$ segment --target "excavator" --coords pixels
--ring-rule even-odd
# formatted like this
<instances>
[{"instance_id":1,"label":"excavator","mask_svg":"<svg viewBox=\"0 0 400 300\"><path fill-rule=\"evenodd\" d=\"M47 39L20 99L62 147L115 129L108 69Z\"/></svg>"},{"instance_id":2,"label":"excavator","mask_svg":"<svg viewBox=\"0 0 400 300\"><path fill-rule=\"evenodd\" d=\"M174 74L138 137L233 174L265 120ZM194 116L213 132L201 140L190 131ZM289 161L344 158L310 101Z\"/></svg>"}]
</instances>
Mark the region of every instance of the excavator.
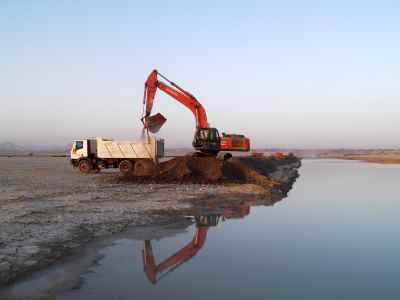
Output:
<instances>
[{"instance_id":1,"label":"excavator","mask_svg":"<svg viewBox=\"0 0 400 300\"><path fill-rule=\"evenodd\" d=\"M157 89L159 89L179 102L189 109L194 115L196 122L196 128L192 145L200 153L206 155L216 155L221 151L250 151L250 140L243 135L235 134L228 134L222 133L222 137L216 128L210 127L207 119L207 115L205 110L201 103L190 93L165 77L156 70L152 70L145 83L143 102L143 115L141 119L145 129L153 133L157 133L166 121L165 117L159 113L151 117L151 113ZM160 76L165 82L158 79Z\"/></svg>"},{"instance_id":2,"label":"excavator","mask_svg":"<svg viewBox=\"0 0 400 300\"><path fill-rule=\"evenodd\" d=\"M196 225L196 230L193 238L189 243L174 254L157 265L153 252L152 245L150 240L145 240L142 252L144 271L149 281L153 284L155 284L165 276L195 256L204 245L205 243L209 227L217 226L221 217L224 219L239 218L243 218L250 213L250 206L245 204L234 207L224 209L222 215L211 215L195 217Z\"/></svg>"}]
</instances>

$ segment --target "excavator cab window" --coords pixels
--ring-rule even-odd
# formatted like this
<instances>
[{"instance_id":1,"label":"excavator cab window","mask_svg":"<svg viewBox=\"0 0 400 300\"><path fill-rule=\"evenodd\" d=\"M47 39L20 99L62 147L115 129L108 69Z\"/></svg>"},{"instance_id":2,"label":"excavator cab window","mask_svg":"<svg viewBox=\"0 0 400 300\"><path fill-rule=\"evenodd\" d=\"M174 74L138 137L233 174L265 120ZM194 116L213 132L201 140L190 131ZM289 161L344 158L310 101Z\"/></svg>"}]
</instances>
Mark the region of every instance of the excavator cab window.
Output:
<instances>
[{"instance_id":1,"label":"excavator cab window","mask_svg":"<svg viewBox=\"0 0 400 300\"><path fill-rule=\"evenodd\" d=\"M217 143L219 140L219 133L217 129L215 128L210 128L209 131L209 142L213 143Z\"/></svg>"},{"instance_id":2,"label":"excavator cab window","mask_svg":"<svg viewBox=\"0 0 400 300\"><path fill-rule=\"evenodd\" d=\"M206 141L208 140L208 130L203 130L205 129L199 131L199 136L201 140Z\"/></svg>"},{"instance_id":3,"label":"excavator cab window","mask_svg":"<svg viewBox=\"0 0 400 300\"><path fill-rule=\"evenodd\" d=\"M219 141L219 133L217 129L215 128L208 128L204 129L199 129L198 134L199 139L203 141L203 142L212 143L218 143Z\"/></svg>"},{"instance_id":4,"label":"excavator cab window","mask_svg":"<svg viewBox=\"0 0 400 300\"><path fill-rule=\"evenodd\" d=\"M220 140L219 134L216 128L199 128L201 129L197 129L193 143L194 148L200 151L210 153L218 153Z\"/></svg>"}]
</instances>

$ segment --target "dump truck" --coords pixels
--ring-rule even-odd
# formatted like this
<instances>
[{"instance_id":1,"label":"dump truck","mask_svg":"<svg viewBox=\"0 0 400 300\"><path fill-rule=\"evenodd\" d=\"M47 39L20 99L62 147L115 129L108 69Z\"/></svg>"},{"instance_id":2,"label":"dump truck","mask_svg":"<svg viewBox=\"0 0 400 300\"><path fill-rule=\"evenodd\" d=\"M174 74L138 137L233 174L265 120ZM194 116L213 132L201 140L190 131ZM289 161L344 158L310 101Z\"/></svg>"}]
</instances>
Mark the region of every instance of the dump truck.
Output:
<instances>
[{"instance_id":1,"label":"dump truck","mask_svg":"<svg viewBox=\"0 0 400 300\"><path fill-rule=\"evenodd\" d=\"M149 136L144 139L138 140L117 140L101 138L83 139L73 141L70 156L71 163L74 168L78 168L81 173L97 172L102 169L115 168L119 168L120 172L125 175L130 174L137 176L149 176L154 174L158 163L158 160L164 156L164 140Z\"/></svg>"}]
</instances>

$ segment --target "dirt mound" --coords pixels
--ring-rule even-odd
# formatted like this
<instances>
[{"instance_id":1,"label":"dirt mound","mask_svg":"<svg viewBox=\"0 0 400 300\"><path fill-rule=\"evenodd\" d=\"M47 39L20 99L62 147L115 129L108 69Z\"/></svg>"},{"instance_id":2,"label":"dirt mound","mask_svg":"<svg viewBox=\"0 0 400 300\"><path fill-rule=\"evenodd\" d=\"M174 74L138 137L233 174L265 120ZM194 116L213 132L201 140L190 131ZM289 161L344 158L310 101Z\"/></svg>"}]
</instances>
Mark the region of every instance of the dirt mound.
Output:
<instances>
[{"instance_id":1,"label":"dirt mound","mask_svg":"<svg viewBox=\"0 0 400 300\"><path fill-rule=\"evenodd\" d=\"M186 156L175 158L170 160L159 164L159 174L154 178L169 181L199 181L214 182L220 180L222 177L222 161L219 160L213 157L197 157Z\"/></svg>"},{"instance_id":2,"label":"dirt mound","mask_svg":"<svg viewBox=\"0 0 400 300\"><path fill-rule=\"evenodd\" d=\"M284 182L275 176L277 172L282 167L284 169L292 163L300 161L295 156L287 157L283 159L277 159L273 157L263 157L257 158L248 156L244 157L236 157L226 160L222 160L215 157L205 157L181 156L159 163L156 174L150 177L136 177L132 176L119 178L124 181L129 181L157 183L227 183L251 184L259 186L266 190L271 191L276 188L278 189ZM285 173L285 169L281 172ZM297 170L296 166L293 169Z\"/></svg>"},{"instance_id":3,"label":"dirt mound","mask_svg":"<svg viewBox=\"0 0 400 300\"><path fill-rule=\"evenodd\" d=\"M229 181L233 181L245 183L253 183L262 186L262 187L271 189L277 185L276 182L268 177L268 174L275 170L275 168L267 168L264 166L270 164L266 163L267 159L263 158L255 158L247 157L245 158L234 158L230 160L225 162L223 166L223 170L224 178ZM248 164L249 161L251 161L251 165Z\"/></svg>"},{"instance_id":4,"label":"dirt mound","mask_svg":"<svg viewBox=\"0 0 400 300\"><path fill-rule=\"evenodd\" d=\"M283 159L276 159L272 157L255 158L253 157L236 157L225 161L214 157L204 157L182 156L159 163L156 176L145 178L130 177L129 179L144 182L144 181L159 182L176 182L199 183L246 183L255 184L269 190L279 186L280 182L274 179L269 175L276 171L280 165L288 165L291 161ZM297 160L294 156L292 161Z\"/></svg>"}]
</instances>

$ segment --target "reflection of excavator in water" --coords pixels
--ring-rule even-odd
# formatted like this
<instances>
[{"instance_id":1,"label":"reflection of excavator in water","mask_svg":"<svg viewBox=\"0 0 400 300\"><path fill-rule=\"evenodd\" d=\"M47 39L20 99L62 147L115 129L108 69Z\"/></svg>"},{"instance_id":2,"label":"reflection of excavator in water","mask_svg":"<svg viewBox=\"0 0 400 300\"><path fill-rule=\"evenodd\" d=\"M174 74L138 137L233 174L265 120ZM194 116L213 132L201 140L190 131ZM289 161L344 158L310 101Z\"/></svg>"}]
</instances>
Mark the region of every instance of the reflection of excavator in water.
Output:
<instances>
[{"instance_id":1,"label":"reflection of excavator in water","mask_svg":"<svg viewBox=\"0 0 400 300\"><path fill-rule=\"evenodd\" d=\"M206 240L207 234L209 227L218 225L220 218L226 219L235 218L242 218L249 214L250 210L250 206L246 205L240 205L236 207L224 209L223 214L221 215L215 215L196 217L196 230L193 239L185 246L177 252L166 259L157 265L154 256L150 239L144 242L144 248L142 252L143 257L144 271L151 283L156 284L161 278L174 270L184 263L186 262L196 255L198 251L202 248ZM161 276L157 277L158 273Z\"/></svg>"},{"instance_id":2,"label":"reflection of excavator in water","mask_svg":"<svg viewBox=\"0 0 400 300\"><path fill-rule=\"evenodd\" d=\"M145 107L142 120L146 129L153 133L157 132L162 126L166 120L160 113L150 116L153 105L156 92L159 89L175 99L192 111L196 120L196 129L193 142L193 147L202 153L215 155L220 151L249 151L250 147L250 143L249 139L242 135L234 134L227 134L223 133L220 137L218 130L209 126L205 109L195 97L162 75L157 70L153 70L148 77L145 84L143 103ZM158 80L158 75L164 79L170 85Z\"/></svg>"}]
</instances>

